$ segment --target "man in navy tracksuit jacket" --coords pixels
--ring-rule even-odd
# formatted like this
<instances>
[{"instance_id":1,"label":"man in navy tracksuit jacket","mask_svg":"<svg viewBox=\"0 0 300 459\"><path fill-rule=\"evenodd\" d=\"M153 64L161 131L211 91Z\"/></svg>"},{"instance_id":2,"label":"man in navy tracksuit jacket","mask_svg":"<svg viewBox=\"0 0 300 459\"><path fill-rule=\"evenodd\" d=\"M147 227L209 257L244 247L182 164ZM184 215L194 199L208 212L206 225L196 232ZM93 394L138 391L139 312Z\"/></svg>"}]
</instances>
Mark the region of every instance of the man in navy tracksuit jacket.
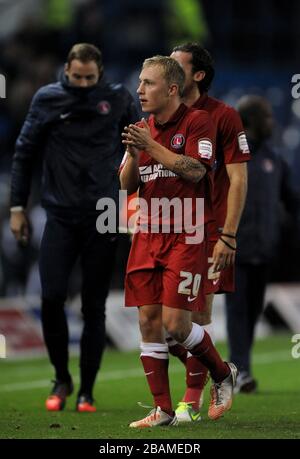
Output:
<instances>
[{"instance_id":1,"label":"man in navy tracksuit jacket","mask_svg":"<svg viewBox=\"0 0 300 459\"><path fill-rule=\"evenodd\" d=\"M116 236L111 234L99 234L96 229L96 204L99 198L110 197L116 202L118 198L119 182L117 172L123 154L121 136L124 126L136 121L137 114L133 98L123 86L108 83L103 76L102 55L97 48L89 44L77 44L71 49L61 80L41 88L36 93L17 141L12 167L11 190L11 228L17 240L25 246L30 236L30 227L26 214L26 207L30 190L32 169L39 156L43 154L42 204L48 214L40 250L40 274L42 290L42 322L44 337L51 362L55 367L56 379L52 392L46 401L46 408L51 411L63 410L66 397L73 392L72 378L68 370L68 328L64 310L69 276L76 259L80 257L82 272L82 311L84 323L80 346L81 350L80 359L81 382L76 406L78 411L95 411L92 392L105 344L105 303L108 292L116 246Z\"/></svg>"}]
</instances>

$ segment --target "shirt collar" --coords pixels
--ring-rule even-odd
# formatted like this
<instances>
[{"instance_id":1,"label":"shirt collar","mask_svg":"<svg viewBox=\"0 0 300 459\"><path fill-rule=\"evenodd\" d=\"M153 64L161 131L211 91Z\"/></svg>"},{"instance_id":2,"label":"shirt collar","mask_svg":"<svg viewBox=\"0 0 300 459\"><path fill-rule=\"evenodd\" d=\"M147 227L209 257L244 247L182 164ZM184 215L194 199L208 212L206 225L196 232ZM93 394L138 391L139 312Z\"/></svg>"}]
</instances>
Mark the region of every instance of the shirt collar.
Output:
<instances>
[{"instance_id":1,"label":"shirt collar","mask_svg":"<svg viewBox=\"0 0 300 459\"><path fill-rule=\"evenodd\" d=\"M71 85L67 76L65 75L64 71L62 71L59 77L61 83L64 88L75 95L79 95L81 96L89 93L95 89L104 87L107 83L105 77L102 75L99 80L95 85L84 87L83 88Z\"/></svg>"},{"instance_id":2,"label":"shirt collar","mask_svg":"<svg viewBox=\"0 0 300 459\"><path fill-rule=\"evenodd\" d=\"M176 124L177 122L183 115L188 109L188 107L184 104L182 102L178 108L169 119L169 120L162 124L158 122L154 119L154 124L156 128L165 128L173 124Z\"/></svg>"},{"instance_id":3,"label":"shirt collar","mask_svg":"<svg viewBox=\"0 0 300 459\"><path fill-rule=\"evenodd\" d=\"M193 108L202 109L204 106L207 100L208 96L207 92L204 92L196 101L193 105Z\"/></svg>"}]
</instances>

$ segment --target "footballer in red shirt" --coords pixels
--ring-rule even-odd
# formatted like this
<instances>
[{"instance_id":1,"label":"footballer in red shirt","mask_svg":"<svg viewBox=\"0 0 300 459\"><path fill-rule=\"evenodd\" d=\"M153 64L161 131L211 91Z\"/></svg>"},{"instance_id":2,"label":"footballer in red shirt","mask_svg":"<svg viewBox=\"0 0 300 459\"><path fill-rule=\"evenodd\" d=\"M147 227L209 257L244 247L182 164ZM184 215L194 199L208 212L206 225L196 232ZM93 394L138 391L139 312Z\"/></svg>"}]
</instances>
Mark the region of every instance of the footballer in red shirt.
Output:
<instances>
[{"instance_id":1,"label":"footballer in red shirt","mask_svg":"<svg viewBox=\"0 0 300 459\"><path fill-rule=\"evenodd\" d=\"M201 110L205 110L211 115L217 130L216 153L216 164L214 172L213 201L213 212L214 220L208 223L209 247L209 257L207 275L205 281L205 290L207 294L216 292L221 293L234 291L234 249L227 251L226 241L231 245L235 236L243 207L246 193L247 175L246 162L251 158L243 126L239 115L235 109L216 99L211 97L205 92L196 101L192 106ZM213 261L217 264L222 265L223 269L214 274L213 269ZM213 257L214 246L220 238L220 241Z\"/></svg>"},{"instance_id":2,"label":"footballer in red shirt","mask_svg":"<svg viewBox=\"0 0 300 459\"><path fill-rule=\"evenodd\" d=\"M216 99L208 96L207 92L214 77L214 68L210 54L197 43L188 43L174 48L171 57L180 63L185 72L186 79L183 97L183 101L187 106L207 111L213 120L217 129L216 146L216 162L213 174L213 211L214 221L208 222L207 266L203 285L206 295L206 299L201 311L193 313L193 320L199 324L203 325L208 333L212 335L211 316L212 309L213 293L229 292L234 290L234 264L236 245L235 238L245 201L247 189L247 165L250 155L244 130L239 114L231 107ZM181 346L169 338L169 349L171 353L178 356L186 365L187 383L187 390L176 411L178 422L192 421L198 412L203 400L202 393L207 377L207 370L195 359L191 355L184 352Z\"/></svg>"},{"instance_id":3,"label":"footballer in red shirt","mask_svg":"<svg viewBox=\"0 0 300 459\"><path fill-rule=\"evenodd\" d=\"M210 206L211 191L208 173L214 161L215 130L209 115L205 112L187 108L181 101L185 75L180 65L172 57L156 56L145 60L141 71L138 92L143 111L150 113L148 123L144 118L140 123L127 127L123 135L127 150L120 173L121 188L130 194L138 190L141 210L137 226L139 230L134 235L128 262L125 285L125 301L127 306L138 306L140 328L142 337L141 350L141 359L150 389L154 399L154 408L145 418L131 423L130 427L151 427L171 424L175 421L170 394L168 374L168 346L165 341L164 330L194 356L197 361L209 368L213 381L211 402L208 414L211 419L217 419L231 407L233 390L237 373L234 365L223 362L208 335L201 326L191 321L192 312L199 309L201 279L205 265L206 252L201 230L205 222L211 221ZM197 219L198 199L205 199L205 217ZM166 204L177 202L172 212L163 213L165 209L155 205L162 200ZM194 235L201 238L193 240Z\"/></svg>"},{"instance_id":4,"label":"footballer in red shirt","mask_svg":"<svg viewBox=\"0 0 300 459\"><path fill-rule=\"evenodd\" d=\"M198 183L185 180L149 155L145 151L141 151L139 157L139 170L140 178L139 193L140 215L137 223L139 231L133 239L127 267L125 302L127 306L139 306L144 304L162 303L174 308L183 307L190 310L199 310L204 300L198 292L202 276L206 266L203 240L204 236L204 224L212 220L210 178L207 173ZM151 115L148 121L151 137L158 143L166 145L171 152L193 158L211 169L214 162L214 146L215 130L207 112L187 108L184 104L180 104L175 113L162 125ZM177 287L187 283L189 278L194 280L194 294L187 295L188 288ZM201 212L200 198L205 201L205 213ZM164 267L167 259L168 269L162 270L153 268ZM190 233L190 244L180 244L187 239ZM157 246L155 257L153 257L153 246ZM154 205L164 202L164 206ZM147 206L142 205L143 199ZM174 202L174 207L168 204ZM199 291L203 294L203 289Z\"/></svg>"}]
</instances>

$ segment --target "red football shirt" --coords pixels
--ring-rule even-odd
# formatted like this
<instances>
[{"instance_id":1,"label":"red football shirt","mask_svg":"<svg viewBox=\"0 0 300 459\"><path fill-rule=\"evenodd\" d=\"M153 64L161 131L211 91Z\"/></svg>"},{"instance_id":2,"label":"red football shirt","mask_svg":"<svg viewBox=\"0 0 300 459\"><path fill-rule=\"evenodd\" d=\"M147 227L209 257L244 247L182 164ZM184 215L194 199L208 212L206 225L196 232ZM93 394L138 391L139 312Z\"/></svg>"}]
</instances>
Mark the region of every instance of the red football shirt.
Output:
<instances>
[{"instance_id":1,"label":"red football shirt","mask_svg":"<svg viewBox=\"0 0 300 459\"><path fill-rule=\"evenodd\" d=\"M217 132L216 137L216 164L214 170L213 201L213 212L216 223L216 225L208 224L208 232L211 239L215 239L217 235L217 231L222 229L226 218L227 210L227 197L230 183L226 169L226 165L234 163L244 162L250 160L250 154L242 122L239 115L235 109L216 99L211 97L205 92L195 103L192 107L202 110L206 110L210 115L216 127Z\"/></svg>"},{"instance_id":2,"label":"red football shirt","mask_svg":"<svg viewBox=\"0 0 300 459\"><path fill-rule=\"evenodd\" d=\"M140 180L139 197L146 201L148 208L148 216L140 208L140 225L148 221L148 228L150 229L149 222L159 223L160 227L165 220L162 216L161 209L156 207L151 209L153 198L166 198L170 201L175 198L179 199L182 205L181 219L185 218L189 214L189 218L195 225L196 209L196 198L204 198L205 208L205 223L212 220L211 197L211 179L208 174L196 184L182 178L166 168L151 157L146 152L141 151L139 161ZM182 103L171 118L165 124L160 124L155 121L154 116L150 115L148 122L153 139L174 153L189 156L206 165L208 169L212 168L215 158L215 136L216 132L214 124L206 111L189 108ZM178 222L174 219L173 208L171 207L169 222L171 233ZM185 205L184 198L189 198L189 209L183 210ZM188 229L182 222L183 231Z\"/></svg>"}]
</instances>

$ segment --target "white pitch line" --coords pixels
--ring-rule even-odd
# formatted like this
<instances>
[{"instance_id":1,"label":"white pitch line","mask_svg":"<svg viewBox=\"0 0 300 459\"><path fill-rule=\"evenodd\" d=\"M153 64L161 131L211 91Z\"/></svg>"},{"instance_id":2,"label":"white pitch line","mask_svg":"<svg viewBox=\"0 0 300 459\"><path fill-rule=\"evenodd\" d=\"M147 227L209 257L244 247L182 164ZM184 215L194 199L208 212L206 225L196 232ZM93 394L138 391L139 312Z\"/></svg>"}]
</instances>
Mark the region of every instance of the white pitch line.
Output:
<instances>
[{"instance_id":1,"label":"white pitch line","mask_svg":"<svg viewBox=\"0 0 300 459\"><path fill-rule=\"evenodd\" d=\"M132 368L134 369L122 370L116 370L108 372L100 372L98 383L104 381L109 381L126 379L130 378L145 377L142 368ZM49 379L45 380L41 380L24 382L20 382L0 385L0 392L7 392L22 391L52 386ZM258 355L253 359L255 364L257 365L294 360L289 352L287 350L283 351L277 351ZM183 365L171 365L169 372L174 374L183 371ZM74 382L78 384L79 376L74 377Z\"/></svg>"}]
</instances>

